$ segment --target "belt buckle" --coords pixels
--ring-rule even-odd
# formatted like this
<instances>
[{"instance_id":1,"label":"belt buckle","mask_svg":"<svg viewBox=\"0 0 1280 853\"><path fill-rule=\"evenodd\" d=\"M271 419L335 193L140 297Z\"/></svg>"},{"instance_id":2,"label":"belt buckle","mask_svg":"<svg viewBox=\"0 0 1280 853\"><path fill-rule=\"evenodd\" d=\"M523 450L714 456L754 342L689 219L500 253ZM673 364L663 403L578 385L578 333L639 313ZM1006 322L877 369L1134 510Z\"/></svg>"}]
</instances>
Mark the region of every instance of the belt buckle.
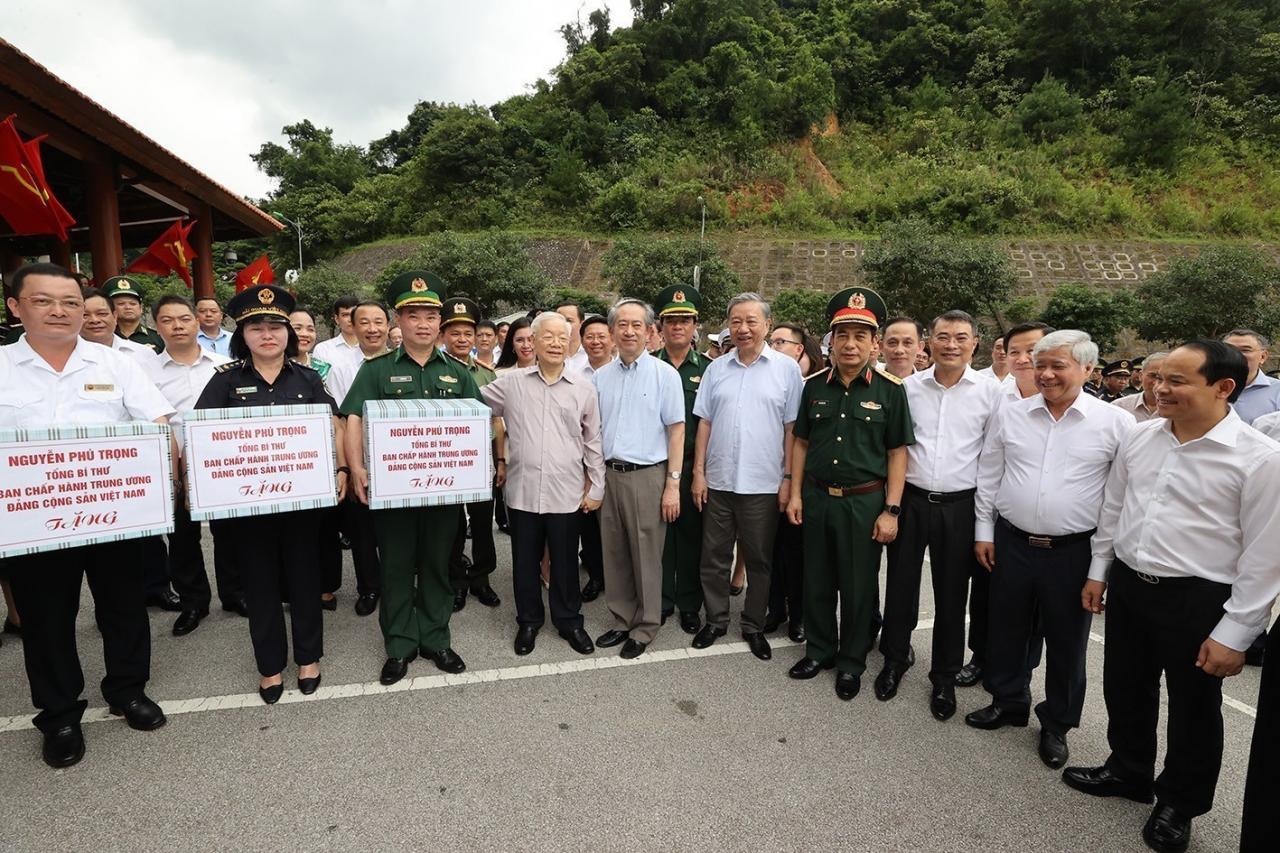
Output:
<instances>
[{"instance_id":1,"label":"belt buckle","mask_svg":"<svg viewBox=\"0 0 1280 853\"><path fill-rule=\"evenodd\" d=\"M826 489L829 496L834 497L844 497L844 489L833 486L827 486Z\"/></svg>"},{"instance_id":2,"label":"belt buckle","mask_svg":"<svg viewBox=\"0 0 1280 853\"><path fill-rule=\"evenodd\" d=\"M1045 536L1028 536L1028 544L1032 547L1044 549L1052 549L1052 538Z\"/></svg>"},{"instance_id":3,"label":"belt buckle","mask_svg":"<svg viewBox=\"0 0 1280 853\"><path fill-rule=\"evenodd\" d=\"M1134 570L1134 574L1140 579L1146 583L1154 585L1159 584L1160 578L1141 571Z\"/></svg>"},{"instance_id":4,"label":"belt buckle","mask_svg":"<svg viewBox=\"0 0 1280 853\"><path fill-rule=\"evenodd\" d=\"M940 504L944 501L941 500L941 493L937 492L928 492L926 497L928 502L931 504Z\"/></svg>"}]
</instances>

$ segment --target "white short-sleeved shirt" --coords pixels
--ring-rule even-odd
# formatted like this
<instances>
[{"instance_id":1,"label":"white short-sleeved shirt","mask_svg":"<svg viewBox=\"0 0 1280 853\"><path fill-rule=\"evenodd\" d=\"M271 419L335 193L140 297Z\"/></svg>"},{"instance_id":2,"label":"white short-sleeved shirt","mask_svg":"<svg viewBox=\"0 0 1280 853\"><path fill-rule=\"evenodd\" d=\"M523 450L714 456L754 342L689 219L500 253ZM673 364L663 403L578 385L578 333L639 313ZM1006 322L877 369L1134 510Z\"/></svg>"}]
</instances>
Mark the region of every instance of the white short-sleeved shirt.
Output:
<instances>
[{"instance_id":1,"label":"white short-sleeved shirt","mask_svg":"<svg viewBox=\"0 0 1280 853\"><path fill-rule=\"evenodd\" d=\"M57 372L33 350L24 335L16 344L0 348L0 387L6 390L0 398L0 427L34 427L120 423L128 421L152 421L174 414L174 409L138 364L111 348L80 339L61 372Z\"/></svg>"},{"instance_id":2,"label":"white short-sleeved shirt","mask_svg":"<svg viewBox=\"0 0 1280 853\"><path fill-rule=\"evenodd\" d=\"M155 350L149 346L141 344L113 335L112 343L110 348L126 356L141 366L148 375L159 363L159 357Z\"/></svg>"},{"instance_id":3,"label":"white short-sleeved shirt","mask_svg":"<svg viewBox=\"0 0 1280 853\"><path fill-rule=\"evenodd\" d=\"M797 360L777 353L766 345L759 357L749 365L742 364L736 347L732 353L713 360L704 372L695 401L694 414L710 423L710 437L705 458L705 476L709 489L745 494L765 494L777 492L783 479L785 426L796 420L803 390L803 380Z\"/></svg>"}]
</instances>

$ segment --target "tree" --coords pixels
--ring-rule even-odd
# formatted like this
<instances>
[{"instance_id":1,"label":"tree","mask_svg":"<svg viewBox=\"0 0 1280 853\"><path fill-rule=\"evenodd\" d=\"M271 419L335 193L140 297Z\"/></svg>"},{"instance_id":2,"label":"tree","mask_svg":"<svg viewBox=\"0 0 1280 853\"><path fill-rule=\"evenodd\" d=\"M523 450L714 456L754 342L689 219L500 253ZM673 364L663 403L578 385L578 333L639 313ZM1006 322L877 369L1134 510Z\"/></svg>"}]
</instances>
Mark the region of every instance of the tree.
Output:
<instances>
[{"instance_id":1,"label":"tree","mask_svg":"<svg viewBox=\"0 0 1280 853\"><path fill-rule=\"evenodd\" d=\"M1082 123L1083 102L1081 98L1072 93L1063 83L1046 74L1019 102L1015 110L1015 118L1023 134L1037 142L1050 142L1077 131Z\"/></svg>"},{"instance_id":2,"label":"tree","mask_svg":"<svg viewBox=\"0 0 1280 853\"><path fill-rule=\"evenodd\" d=\"M1195 128L1185 94L1175 84L1161 83L1138 95L1126 113L1121 123L1119 155L1122 162L1152 167L1173 172L1190 142Z\"/></svg>"},{"instance_id":3,"label":"tree","mask_svg":"<svg viewBox=\"0 0 1280 853\"><path fill-rule=\"evenodd\" d=\"M428 101L419 101L409 115L406 126L371 142L368 147L367 159L373 169L380 171L396 168L409 161L418 149L422 139L445 113L446 107L439 103Z\"/></svg>"},{"instance_id":4,"label":"tree","mask_svg":"<svg viewBox=\"0 0 1280 853\"><path fill-rule=\"evenodd\" d=\"M1009 301L1015 274L1007 254L988 242L962 239L937 233L933 227L920 220L906 220L885 227L880 241L867 248L862 265L868 284L884 297L892 314L904 314L927 324L946 310L959 309L977 315L998 316L998 308Z\"/></svg>"},{"instance_id":5,"label":"tree","mask_svg":"<svg viewBox=\"0 0 1280 853\"><path fill-rule=\"evenodd\" d=\"M831 298L832 294L817 290L797 289L787 289L779 292L770 303L773 323L789 322L801 325L811 334L820 339L825 335L828 325L826 307Z\"/></svg>"},{"instance_id":6,"label":"tree","mask_svg":"<svg viewBox=\"0 0 1280 853\"><path fill-rule=\"evenodd\" d=\"M1272 259L1258 250L1244 247L1210 247L1191 258L1176 258L1166 271L1152 275L1137 290L1136 330L1142 338L1174 344L1197 337L1217 338L1234 328L1249 327L1267 333L1280 327L1280 269Z\"/></svg>"},{"instance_id":7,"label":"tree","mask_svg":"<svg viewBox=\"0 0 1280 853\"><path fill-rule=\"evenodd\" d=\"M340 296L355 295L365 298L372 296L372 289L355 275L330 264L322 263L308 266L298 278L292 289L295 294L298 306L310 310L318 325L324 324L327 328L331 322L332 306Z\"/></svg>"},{"instance_id":8,"label":"tree","mask_svg":"<svg viewBox=\"0 0 1280 853\"><path fill-rule=\"evenodd\" d=\"M550 288L542 302L547 307L553 307L559 303L569 302L579 305L584 315L591 314L607 315L611 304L608 299L600 294L580 290L565 286Z\"/></svg>"},{"instance_id":9,"label":"tree","mask_svg":"<svg viewBox=\"0 0 1280 853\"><path fill-rule=\"evenodd\" d=\"M363 150L355 145L334 143L332 128L318 128L307 119L281 129L288 141L287 148L273 142L264 143L251 158L265 174L280 181L276 195L284 195L306 187L331 187L341 193L349 192L357 181L368 173Z\"/></svg>"},{"instance_id":10,"label":"tree","mask_svg":"<svg viewBox=\"0 0 1280 853\"><path fill-rule=\"evenodd\" d=\"M1061 285L1054 290L1045 309L1039 319L1057 329L1076 329L1088 332L1103 354L1114 351L1120 331L1132 325L1136 305L1132 292L1127 290L1113 290L1080 284L1071 283Z\"/></svg>"},{"instance_id":11,"label":"tree","mask_svg":"<svg viewBox=\"0 0 1280 853\"><path fill-rule=\"evenodd\" d=\"M618 296L638 298L650 303L661 289L676 283L692 284L694 266L698 263L699 249L697 241L680 239L635 237L618 239L601 258L601 274ZM722 260L714 243L706 243L703 250L699 291L703 298L703 307L700 316L705 321L718 325L723 318L728 299L742 288L740 279Z\"/></svg>"}]
</instances>

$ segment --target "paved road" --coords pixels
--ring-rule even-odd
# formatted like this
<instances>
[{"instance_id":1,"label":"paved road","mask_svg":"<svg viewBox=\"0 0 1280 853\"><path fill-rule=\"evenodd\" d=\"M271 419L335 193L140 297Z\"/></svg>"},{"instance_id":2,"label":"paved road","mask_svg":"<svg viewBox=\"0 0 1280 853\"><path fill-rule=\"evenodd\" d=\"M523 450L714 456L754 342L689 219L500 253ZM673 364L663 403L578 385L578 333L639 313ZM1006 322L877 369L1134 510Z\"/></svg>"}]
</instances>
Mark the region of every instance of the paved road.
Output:
<instances>
[{"instance_id":1,"label":"paved road","mask_svg":"<svg viewBox=\"0 0 1280 853\"><path fill-rule=\"evenodd\" d=\"M499 535L501 609L489 610L472 601L454 620L454 645L470 666L464 675L445 677L422 660L411 665L410 679L388 690L375 683L383 658L376 618L354 616L350 560L338 612L326 614L324 687L305 701L294 691L274 708L259 703L246 620L218 611L188 638L171 637L172 615L151 611L154 646L150 695L167 707L170 724L155 733L137 733L102 713L100 646L87 593L78 628L89 687L88 755L79 766L55 773L41 763L18 643L5 640L0 657L0 851L246 850L431 850L840 849L984 851L1144 850L1139 834L1148 806L1091 799L1068 789L1038 761L1036 726L990 733L968 729L959 716L987 703L980 687L959 691L960 715L941 725L927 713L930 595L924 590L916 663L896 700L879 704L869 688L882 660L874 653L862 693L850 704L835 699L830 675L795 684L785 671L802 652L780 639L773 662L757 662L733 632L704 655L688 649L688 637L670 622L643 658L624 663L609 649L583 659L547 630L530 658L516 658L509 648L514 629L507 539ZM1193 851L1235 851L1258 671L1253 669L1227 683L1236 707L1225 708L1226 756L1215 810L1195 823ZM1100 621L1089 659L1090 687L1082 728L1070 736L1074 763L1099 763L1106 757ZM608 627L604 602L586 605L587 627L594 635Z\"/></svg>"}]
</instances>

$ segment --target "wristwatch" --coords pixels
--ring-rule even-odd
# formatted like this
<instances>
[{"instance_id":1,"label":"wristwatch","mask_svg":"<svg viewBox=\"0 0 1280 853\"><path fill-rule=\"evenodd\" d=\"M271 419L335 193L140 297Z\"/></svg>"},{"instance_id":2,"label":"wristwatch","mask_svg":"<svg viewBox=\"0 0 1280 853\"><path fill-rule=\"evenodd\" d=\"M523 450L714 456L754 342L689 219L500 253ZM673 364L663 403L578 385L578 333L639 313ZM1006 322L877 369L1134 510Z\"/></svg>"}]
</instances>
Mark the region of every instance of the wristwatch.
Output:
<instances>
[{"instance_id":1,"label":"wristwatch","mask_svg":"<svg viewBox=\"0 0 1280 853\"><path fill-rule=\"evenodd\" d=\"M901 506L896 504L888 504L884 506L884 511L895 517L899 516L901 512Z\"/></svg>"},{"instance_id":2,"label":"wristwatch","mask_svg":"<svg viewBox=\"0 0 1280 853\"><path fill-rule=\"evenodd\" d=\"M682 472L678 471L674 471L672 472L668 472L667 476L669 480L678 482L682 476Z\"/></svg>"}]
</instances>

